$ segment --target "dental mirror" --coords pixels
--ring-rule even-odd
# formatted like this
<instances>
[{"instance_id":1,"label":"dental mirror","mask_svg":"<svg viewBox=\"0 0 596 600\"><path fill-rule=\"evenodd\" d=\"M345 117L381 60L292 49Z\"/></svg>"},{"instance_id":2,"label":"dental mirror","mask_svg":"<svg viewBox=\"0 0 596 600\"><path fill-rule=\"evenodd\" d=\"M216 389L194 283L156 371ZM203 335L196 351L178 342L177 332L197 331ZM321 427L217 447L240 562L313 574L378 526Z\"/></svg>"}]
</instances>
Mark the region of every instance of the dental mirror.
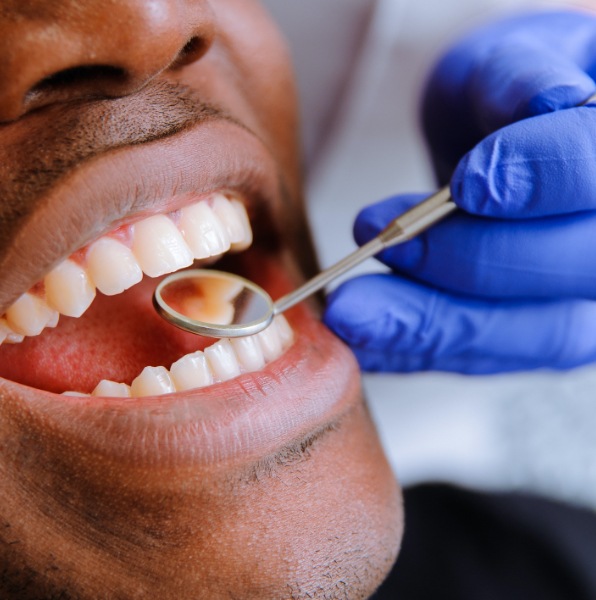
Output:
<instances>
[{"instance_id":1,"label":"dental mirror","mask_svg":"<svg viewBox=\"0 0 596 600\"><path fill-rule=\"evenodd\" d=\"M209 337L236 337L254 334L267 327L272 321L274 314L274 306L270 297L262 288L242 277L225 272L207 269L191 269L170 275L159 283L155 291L153 299L157 312L167 320L181 329Z\"/></svg>"},{"instance_id":2,"label":"dental mirror","mask_svg":"<svg viewBox=\"0 0 596 600\"><path fill-rule=\"evenodd\" d=\"M283 312L319 290L336 278L384 249L411 239L458 208L450 197L450 189L446 187L427 198L395 219L376 237L331 267L323 271L294 291L273 302L267 292L255 284L237 275L209 269L193 269L175 273L162 280L155 290L153 302L158 313L173 325L190 332L209 337L242 337L260 332L272 322L274 316Z\"/></svg>"}]
</instances>

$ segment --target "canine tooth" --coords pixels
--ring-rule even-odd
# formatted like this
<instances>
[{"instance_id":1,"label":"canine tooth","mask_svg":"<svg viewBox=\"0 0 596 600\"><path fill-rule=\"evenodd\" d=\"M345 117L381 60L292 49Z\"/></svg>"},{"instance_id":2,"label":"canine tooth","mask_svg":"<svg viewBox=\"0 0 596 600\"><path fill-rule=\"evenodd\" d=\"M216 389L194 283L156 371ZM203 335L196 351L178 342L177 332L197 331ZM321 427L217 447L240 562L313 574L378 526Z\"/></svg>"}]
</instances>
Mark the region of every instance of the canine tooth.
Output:
<instances>
[{"instance_id":1,"label":"canine tooth","mask_svg":"<svg viewBox=\"0 0 596 600\"><path fill-rule=\"evenodd\" d=\"M62 395L76 397L88 397L91 395L85 393L74 391L66 391L62 393Z\"/></svg>"},{"instance_id":2,"label":"canine tooth","mask_svg":"<svg viewBox=\"0 0 596 600\"><path fill-rule=\"evenodd\" d=\"M245 236L245 230L243 221L237 209L231 202L231 201L222 194L215 194L212 199L212 208L215 215L219 218L225 229L232 244L243 243Z\"/></svg>"},{"instance_id":3,"label":"canine tooth","mask_svg":"<svg viewBox=\"0 0 596 600\"><path fill-rule=\"evenodd\" d=\"M217 380L222 381L226 381L240 375L240 367L236 356L229 340L223 339L205 349L204 352L208 362Z\"/></svg>"},{"instance_id":4,"label":"canine tooth","mask_svg":"<svg viewBox=\"0 0 596 600\"><path fill-rule=\"evenodd\" d=\"M247 212L243 204L237 200L231 200L230 203L237 215L243 230L241 241L232 244L231 250L238 252L246 249L252 244L253 238L252 228L251 227Z\"/></svg>"},{"instance_id":5,"label":"canine tooth","mask_svg":"<svg viewBox=\"0 0 596 600\"><path fill-rule=\"evenodd\" d=\"M73 317L80 317L92 302L95 296L95 288L83 267L71 260L67 259L54 268L44 279L46 298L48 304L62 314Z\"/></svg>"},{"instance_id":6,"label":"canine tooth","mask_svg":"<svg viewBox=\"0 0 596 600\"><path fill-rule=\"evenodd\" d=\"M224 253L230 248L230 239L221 221L206 202L199 202L181 209L179 227L195 258L200 259Z\"/></svg>"},{"instance_id":7,"label":"canine tooth","mask_svg":"<svg viewBox=\"0 0 596 600\"><path fill-rule=\"evenodd\" d=\"M246 372L250 372L260 370L265 364L265 360L260 345L254 336L248 336L246 337L234 338L230 340L237 358L240 365Z\"/></svg>"},{"instance_id":8,"label":"canine tooth","mask_svg":"<svg viewBox=\"0 0 596 600\"><path fill-rule=\"evenodd\" d=\"M282 314L275 317L274 322L273 322L277 329L278 334L281 340L282 346L285 349L292 345L294 339L294 335L293 331L286 318Z\"/></svg>"},{"instance_id":9,"label":"canine tooth","mask_svg":"<svg viewBox=\"0 0 596 600\"><path fill-rule=\"evenodd\" d=\"M170 370L170 374L175 386L178 391L183 391L207 386L213 384L213 375L203 352L199 351L183 357L171 365Z\"/></svg>"},{"instance_id":10,"label":"canine tooth","mask_svg":"<svg viewBox=\"0 0 596 600\"><path fill-rule=\"evenodd\" d=\"M119 383L109 380L102 380L93 391L91 395L103 397L131 397L131 388L127 384Z\"/></svg>"},{"instance_id":11,"label":"canine tooth","mask_svg":"<svg viewBox=\"0 0 596 600\"><path fill-rule=\"evenodd\" d=\"M131 384L131 393L132 397L160 395L175 392L176 390L168 372L164 367L153 367L147 366L141 373Z\"/></svg>"},{"instance_id":12,"label":"canine tooth","mask_svg":"<svg viewBox=\"0 0 596 600\"><path fill-rule=\"evenodd\" d=\"M190 265L193 261L193 256L176 225L167 217L163 215L155 215L134 224L133 241L132 251L143 272L152 277L156 277Z\"/></svg>"},{"instance_id":13,"label":"canine tooth","mask_svg":"<svg viewBox=\"0 0 596 600\"><path fill-rule=\"evenodd\" d=\"M141 281L143 273L134 255L130 249L113 238L104 237L92 244L87 254L87 261L86 266L91 278L99 290L106 295L114 295L120 293Z\"/></svg>"},{"instance_id":14,"label":"canine tooth","mask_svg":"<svg viewBox=\"0 0 596 600\"><path fill-rule=\"evenodd\" d=\"M266 361L269 362L279 357L282 353L282 343L275 324L273 324L254 336L258 339Z\"/></svg>"},{"instance_id":15,"label":"canine tooth","mask_svg":"<svg viewBox=\"0 0 596 600\"><path fill-rule=\"evenodd\" d=\"M14 302L6 311L6 319L10 328L19 334L27 336L38 336L48 323L55 319L55 313L44 300L27 292Z\"/></svg>"}]
</instances>

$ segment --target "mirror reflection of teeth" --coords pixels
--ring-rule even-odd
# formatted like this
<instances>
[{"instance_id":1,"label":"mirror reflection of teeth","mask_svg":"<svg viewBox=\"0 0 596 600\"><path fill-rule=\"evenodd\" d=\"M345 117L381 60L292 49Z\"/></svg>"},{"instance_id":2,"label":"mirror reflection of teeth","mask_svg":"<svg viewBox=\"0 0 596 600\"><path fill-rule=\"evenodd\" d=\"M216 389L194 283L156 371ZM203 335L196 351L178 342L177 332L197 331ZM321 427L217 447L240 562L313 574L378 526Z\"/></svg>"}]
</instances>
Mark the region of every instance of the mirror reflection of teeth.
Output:
<instances>
[{"instance_id":1,"label":"mirror reflection of teeth","mask_svg":"<svg viewBox=\"0 0 596 600\"><path fill-rule=\"evenodd\" d=\"M260 370L267 364L278 358L292 345L294 338L293 331L283 315L278 315L267 329L255 335L242 338L222 339L202 351L194 352L183 357L172 364L169 370L162 366L155 367L147 366L133 381L131 385L106 380L102 380L92 392L92 396L113 397L132 397L153 396L201 388L232 379L242 374ZM89 395L74 391L68 391L63 394L75 396L85 396Z\"/></svg>"},{"instance_id":2,"label":"mirror reflection of teeth","mask_svg":"<svg viewBox=\"0 0 596 600\"><path fill-rule=\"evenodd\" d=\"M223 278L211 278L203 280L198 280L194 282L193 294L186 297L181 301L180 312L191 319L219 325L228 325L233 322L236 311L233 302L244 288L242 281L232 280L227 280Z\"/></svg>"},{"instance_id":3,"label":"mirror reflection of teeth","mask_svg":"<svg viewBox=\"0 0 596 600\"><path fill-rule=\"evenodd\" d=\"M181 306L182 310L182 314L194 320L220 325L229 325L233 322L236 311L233 304L226 300L215 297L208 297L204 298L193 298L185 299Z\"/></svg>"},{"instance_id":4,"label":"mirror reflection of teeth","mask_svg":"<svg viewBox=\"0 0 596 600\"><path fill-rule=\"evenodd\" d=\"M155 277L176 271L191 264L196 259L213 259L228 251L242 251L252 244L252 231L244 205L239 200L217 193L170 215L154 215L120 230L118 239L107 235L94 242L82 253L77 253L77 259L67 258L54 268L44 279L43 285L23 294L4 314L0 331L0 343L19 343L24 336L38 336L45 327L56 326L59 314L74 317L80 317L92 303L97 290L106 295L116 295L140 282L144 274ZM130 239L129 246L120 239Z\"/></svg>"}]
</instances>

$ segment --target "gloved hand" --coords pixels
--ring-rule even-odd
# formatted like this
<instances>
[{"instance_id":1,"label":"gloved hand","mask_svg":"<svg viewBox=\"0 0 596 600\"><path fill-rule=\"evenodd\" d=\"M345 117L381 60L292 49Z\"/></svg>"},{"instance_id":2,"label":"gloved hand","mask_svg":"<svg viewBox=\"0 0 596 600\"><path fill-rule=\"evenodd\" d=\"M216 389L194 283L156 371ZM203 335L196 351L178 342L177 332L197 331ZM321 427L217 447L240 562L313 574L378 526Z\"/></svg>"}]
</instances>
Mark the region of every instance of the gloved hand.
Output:
<instances>
[{"instance_id":1,"label":"gloved hand","mask_svg":"<svg viewBox=\"0 0 596 600\"><path fill-rule=\"evenodd\" d=\"M363 368L370 370L403 371L433 369L479 373L547 367L561 369L596 361L596 106L576 107L596 91L590 72L596 76L596 15L566 12L554 12L511 19L479 30L451 50L439 64L430 79L424 103L424 122L440 179L450 178L453 199L466 212L457 213L414 240L383 252L379 258L395 272L355 278L331 294L324 320L353 348ZM399 196L362 210L355 224L355 238L360 245L375 235L395 216L424 196Z\"/></svg>"}]
</instances>

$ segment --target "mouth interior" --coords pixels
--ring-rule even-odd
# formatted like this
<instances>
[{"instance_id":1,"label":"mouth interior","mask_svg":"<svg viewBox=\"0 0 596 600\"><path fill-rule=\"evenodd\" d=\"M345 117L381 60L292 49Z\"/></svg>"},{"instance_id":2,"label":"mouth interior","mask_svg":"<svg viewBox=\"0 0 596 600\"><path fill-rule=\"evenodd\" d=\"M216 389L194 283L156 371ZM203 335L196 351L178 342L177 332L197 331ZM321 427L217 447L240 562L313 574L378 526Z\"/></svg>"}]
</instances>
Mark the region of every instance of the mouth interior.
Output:
<instances>
[{"instance_id":1,"label":"mouth interior","mask_svg":"<svg viewBox=\"0 0 596 600\"><path fill-rule=\"evenodd\" d=\"M90 394L100 381L106 379L130 385L146 366L169 366L182 357L212 345L217 340L185 332L175 327L160 317L153 308L152 297L155 288L163 277L153 278L144 276L141 282L119 294L111 296L98 293L94 301L82 316L75 318L62 316L57 327L45 329L40 336L27 337L19 344L3 344L0 348L0 377L38 389L61 394L69 390ZM226 255L217 261L217 269L233 272L256 282L276 297L289 289L290 283L282 284L286 279L272 249L252 246L239 254ZM205 268L199 261L198 267Z\"/></svg>"},{"instance_id":2,"label":"mouth interior","mask_svg":"<svg viewBox=\"0 0 596 600\"><path fill-rule=\"evenodd\" d=\"M161 319L153 309L151 299L156 282L146 276L142 282L116 296L106 296L99 294L88 310L79 318L63 317L56 328L44 331L42 335L25 339L21 344L5 345L0 348L0 376L35 388L58 393L68 390L90 393L101 379L107 379L130 384L146 365L169 365L183 355L202 349L215 341L178 330Z\"/></svg>"}]
</instances>

